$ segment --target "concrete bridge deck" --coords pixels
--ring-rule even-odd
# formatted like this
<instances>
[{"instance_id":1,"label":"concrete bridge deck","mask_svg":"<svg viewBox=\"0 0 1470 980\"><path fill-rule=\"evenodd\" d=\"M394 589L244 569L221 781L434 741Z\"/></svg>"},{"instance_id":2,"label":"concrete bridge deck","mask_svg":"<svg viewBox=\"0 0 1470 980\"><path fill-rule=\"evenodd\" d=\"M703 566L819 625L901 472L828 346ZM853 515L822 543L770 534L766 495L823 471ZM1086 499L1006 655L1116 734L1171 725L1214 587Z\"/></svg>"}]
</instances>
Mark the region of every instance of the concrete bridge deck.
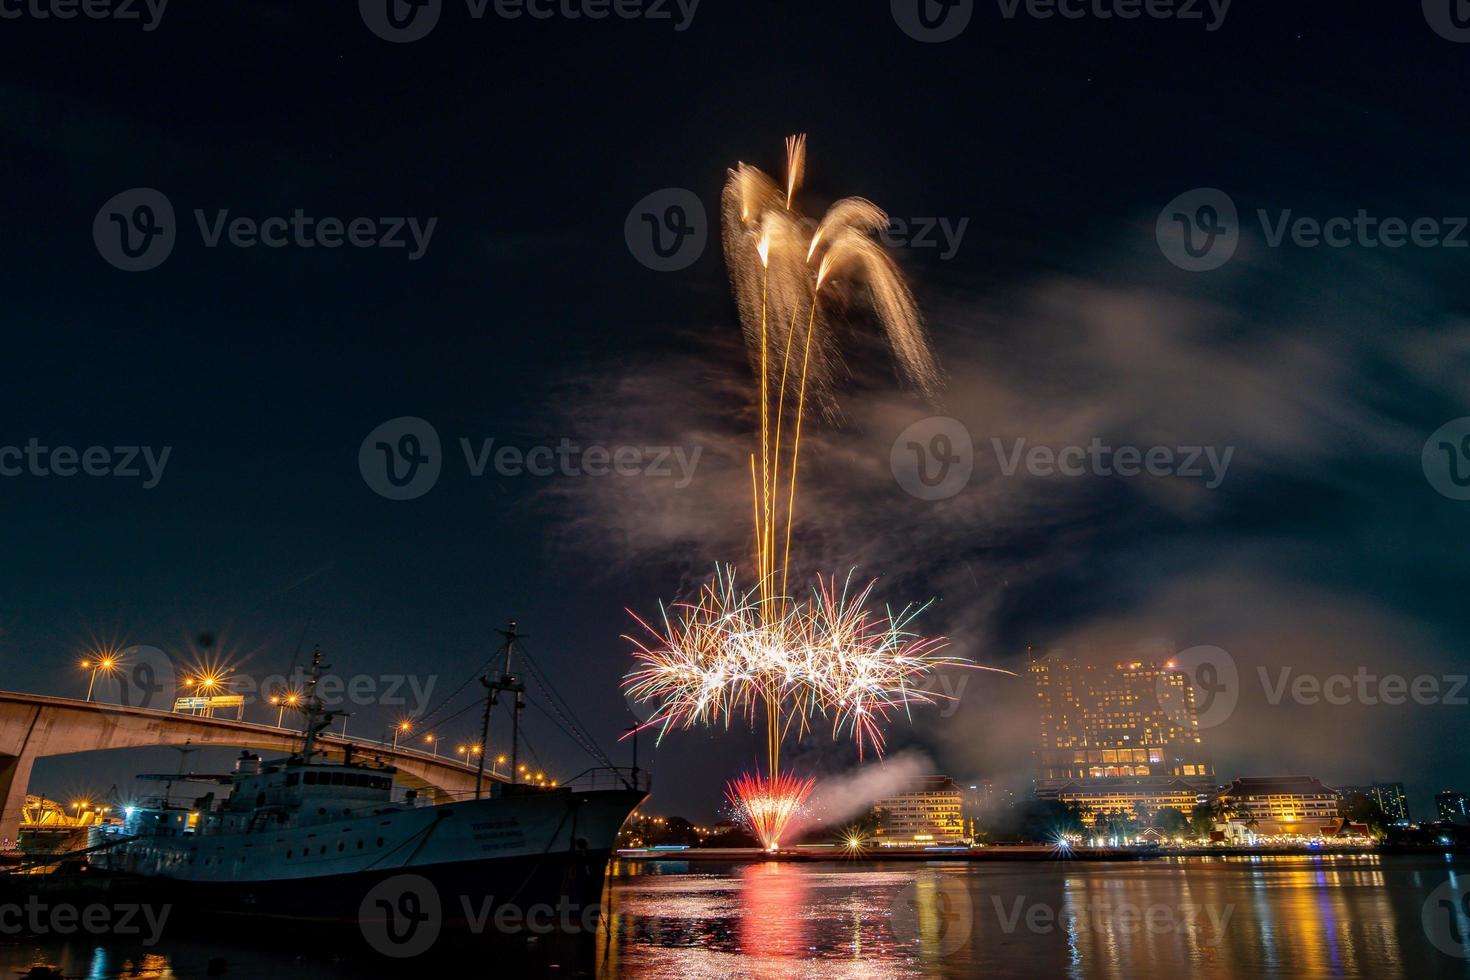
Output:
<instances>
[{"instance_id":1,"label":"concrete bridge deck","mask_svg":"<svg viewBox=\"0 0 1470 980\"><path fill-rule=\"evenodd\" d=\"M0 841L15 847L34 760L42 757L116 749L156 746L232 747L287 755L300 748L301 733L289 729L235 720L29 694L0 692ZM340 759L349 743L359 758L376 758L399 768L399 780L410 787L430 790L438 798L463 795L474 790L475 766L410 748L394 748L379 741L326 734L317 737L323 755ZM487 779L507 781L486 770Z\"/></svg>"}]
</instances>

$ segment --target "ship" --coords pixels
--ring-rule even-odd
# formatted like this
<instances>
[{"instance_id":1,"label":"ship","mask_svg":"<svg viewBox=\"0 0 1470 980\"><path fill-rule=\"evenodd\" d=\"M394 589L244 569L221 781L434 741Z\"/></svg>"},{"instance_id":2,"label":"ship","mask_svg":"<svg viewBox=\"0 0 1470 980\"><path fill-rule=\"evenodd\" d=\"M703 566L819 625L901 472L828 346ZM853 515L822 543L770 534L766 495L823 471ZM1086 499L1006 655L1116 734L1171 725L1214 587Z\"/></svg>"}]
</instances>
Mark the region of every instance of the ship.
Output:
<instances>
[{"instance_id":1,"label":"ship","mask_svg":"<svg viewBox=\"0 0 1470 980\"><path fill-rule=\"evenodd\" d=\"M177 920L209 923L250 922L309 928L314 934L335 927L378 954L399 958L494 941L534 943L550 935L591 936L597 928L605 871L621 826L647 795L649 781L643 771L605 766L553 787L516 782L513 763L509 782L490 781L481 768L474 797L441 802L399 785L393 765L346 750L342 761L323 759L319 738L333 720L316 691L324 669L317 650L306 683L301 750L277 760L244 751L230 773L215 776L175 775L168 781L214 781L220 787L186 804L173 801L171 792L127 806L121 827L97 831L86 852L88 879L93 888L103 880L115 891L169 903ZM514 623L507 635L505 668L494 681L486 674L485 729L497 696L510 695L513 713L512 759L517 753L523 685L511 672Z\"/></svg>"}]
</instances>

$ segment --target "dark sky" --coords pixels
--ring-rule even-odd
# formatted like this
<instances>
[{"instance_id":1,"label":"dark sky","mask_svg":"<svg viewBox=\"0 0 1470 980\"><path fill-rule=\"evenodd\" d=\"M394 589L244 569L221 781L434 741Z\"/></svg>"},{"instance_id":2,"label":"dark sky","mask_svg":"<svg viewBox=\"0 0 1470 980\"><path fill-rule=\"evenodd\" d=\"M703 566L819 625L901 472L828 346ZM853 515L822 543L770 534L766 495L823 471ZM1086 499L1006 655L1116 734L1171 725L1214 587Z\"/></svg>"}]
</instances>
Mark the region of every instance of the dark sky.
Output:
<instances>
[{"instance_id":1,"label":"dark sky","mask_svg":"<svg viewBox=\"0 0 1470 980\"><path fill-rule=\"evenodd\" d=\"M927 45L905 35L888 3L703 0L684 31L674 19L473 19L460 0L421 41L391 45L370 32L353 3L172 0L154 30L121 20L0 19L0 203L5 379L0 389L0 445L172 447L161 480L24 475L0 478L0 646L6 689L81 696L86 678L74 663L94 640L159 646L180 662L223 657L255 679L284 671L301 643L321 643L340 674L432 681L436 704L492 653L505 620L518 618L539 665L605 747L632 718L616 685L629 666L626 606L649 614L721 560L738 560L745 532L720 461L749 431L748 382L716 234L692 267L659 273L636 261L623 234L633 204L663 187L689 188L714 216L725 171L741 159L777 172L786 133L810 133L809 211L858 193L903 218L969 219L953 255L912 242L895 252L918 297L951 383L940 410L918 404L857 355L842 422L813 435L811 563L881 575L893 601L938 597L932 622L977 662L1018 668L1028 644L1094 649L1223 647L1238 665L1240 709L1209 733L1222 777L1308 771L1330 781L1406 780L1422 813L1433 790L1470 787L1463 705L1272 704L1258 673L1436 676L1464 675L1470 505L1435 492L1419 463L1424 440L1469 409L1466 248L1272 247L1255 213L1452 219L1470 212L1463 186L1470 46L1440 37L1417 5L1235 2L1216 31L1199 21L1007 18L986 2L956 39ZM1028 763L1024 684L979 675L948 717L919 713L892 733L956 776L1016 777ZM1232 477L1206 492L1194 481L1002 477L990 438L1036 442L1235 446ZM650 477L470 477L459 438L525 447L559 443L705 446L701 475L686 489ZM206 248L192 213L438 219L421 259L395 248ZM961 418L975 436L977 477L964 495L932 506L907 496L889 474L888 447L907 424L936 413ZM722 780L754 757L756 738L735 732L672 734L653 758L657 809L712 816ZM1224 189L1242 214L1238 255L1213 273L1175 269L1155 242L1155 219L1170 199L1199 186ZM402 415L428 419L443 441L443 472L433 490L412 501L385 500L365 483L357 453L369 431ZM143 186L166 194L178 217L175 249L157 269L124 273L98 254L92 223L110 197ZM172 763L167 752L46 762L32 785L58 795L125 783L133 770ZM566 776L593 763L533 710L526 721L539 764ZM852 749L819 737L794 753L822 772L852 767ZM379 732L400 708L356 707L352 731ZM441 728L446 743L470 737L471 711Z\"/></svg>"}]
</instances>

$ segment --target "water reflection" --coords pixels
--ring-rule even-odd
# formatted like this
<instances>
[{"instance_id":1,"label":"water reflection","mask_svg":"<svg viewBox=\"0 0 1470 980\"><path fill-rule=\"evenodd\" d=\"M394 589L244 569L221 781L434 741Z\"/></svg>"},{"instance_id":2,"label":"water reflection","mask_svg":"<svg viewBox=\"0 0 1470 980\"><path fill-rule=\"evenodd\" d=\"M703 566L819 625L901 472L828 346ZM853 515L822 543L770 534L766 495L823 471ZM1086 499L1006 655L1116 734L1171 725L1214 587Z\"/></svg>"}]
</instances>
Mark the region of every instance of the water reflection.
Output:
<instances>
[{"instance_id":1,"label":"water reflection","mask_svg":"<svg viewBox=\"0 0 1470 980\"><path fill-rule=\"evenodd\" d=\"M1170 859L1126 863L774 864L722 867L693 865L686 875L645 868L621 874L612 881L603 976L967 976L987 974L1117 978L1229 977L1242 975L1470 977L1470 961L1441 952L1429 942L1419 920L1428 894L1454 870L1437 859L1283 855L1245 859Z\"/></svg>"},{"instance_id":2,"label":"water reflection","mask_svg":"<svg viewBox=\"0 0 1470 980\"><path fill-rule=\"evenodd\" d=\"M596 945L557 973L594 972L601 977L754 978L1041 976L1143 980L1248 976L1470 978L1470 859L1284 855L1258 858L1162 859L1124 863L1060 862L831 863L714 865L696 862L613 863ZM21 974L40 964L68 977L115 980L208 976L212 960L223 959L230 980L362 977L370 972L318 948L304 955L269 942L269 930L250 929L235 945L168 938L157 949L68 940L0 943L0 976ZM443 978L484 975L477 971L438 970ZM412 962L395 972L412 976Z\"/></svg>"}]
</instances>

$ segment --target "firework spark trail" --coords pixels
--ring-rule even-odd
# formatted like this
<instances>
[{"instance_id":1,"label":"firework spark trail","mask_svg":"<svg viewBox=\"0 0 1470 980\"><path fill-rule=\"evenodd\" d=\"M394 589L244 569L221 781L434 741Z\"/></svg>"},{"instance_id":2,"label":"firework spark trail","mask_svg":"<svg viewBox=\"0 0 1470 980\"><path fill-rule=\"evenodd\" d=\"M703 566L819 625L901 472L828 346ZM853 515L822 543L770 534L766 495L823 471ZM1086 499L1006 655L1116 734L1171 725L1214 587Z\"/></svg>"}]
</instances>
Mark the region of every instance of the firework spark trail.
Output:
<instances>
[{"instance_id":1,"label":"firework spark trail","mask_svg":"<svg viewBox=\"0 0 1470 980\"><path fill-rule=\"evenodd\" d=\"M733 568L719 569L695 601L663 609L661 628L639 619L649 638L631 638L639 665L623 682L630 698L659 704L644 728L656 727L660 738L673 728L730 723L735 718L766 721L768 774L746 775L729 786L729 797L767 847L772 847L815 783L779 773L780 745L792 731L802 737L818 717L831 720L833 737L850 736L862 757L866 745L883 753L883 723L912 706L936 701L918 682L939 667L974 665L942 654L943 640L924 639L908 628L923 606L877 616L865 608L874 583L852 593L851 580L819 579L809 600L789 599L790 560L804 416L811 404L834 417L833 382L842 362L834 330L840 314L861 300L875 315L904 379L931 397L942 383L917 306L894 261L871 236L889 224L883 209L862 197L839 200L818 223L802 216L794 204L806 170L806 137L798 134L786 140L787 172L784 187L755 167L742 163L731 170L722 194L722 238L733 291L753 369L759 372L759 439L750 461L757 583L747 593L738 589ZM784 514L781 505L782 476L787 480Z\"/></svg>"},{"instance_id":2,"label":"firework spark trail","mask_svg":"<svg viewBox=\"0 0 1470 980\"><path fill-rule=\"evenodd\" d=\"M783 832L795 817L800 814L815 785L815 779L799 779L788 774L765 778L758 775L744 774L727 786L727 795L736 812L748 825L766 850L777 850Z\"/></svg>"},{"instance_id":3,"label":"firework spark trail","mask_svg":"<svg viewBox=\"0 0 1470 980\"><path fill-rule=\"evenodd\" d=\"M629 637L640 665L623 681L629 698L658 705L642 728L657 728L660 740L669 730L706 725L729 726L734 719L755 720L757 707L774 707L778 734L805 734L819 718L831 722L832 738L851 737L862 757L869 746L880 755L885 745L881 725L915 705L931 705L949 697L925 689L921 682L938 669L956 667L996 671L944 653L944 640L920 637L911 627L923 607L908 607L879 617L866 606L875 582L854 590L850 574L840 586L836 579L820 578L809 601L786 601L786 615L774 620L763 617L760 589L740 590L733 569L719 569L694 600L665 609L660 628L638 618L648 637Z\"/></svg>"}]
</instances>

